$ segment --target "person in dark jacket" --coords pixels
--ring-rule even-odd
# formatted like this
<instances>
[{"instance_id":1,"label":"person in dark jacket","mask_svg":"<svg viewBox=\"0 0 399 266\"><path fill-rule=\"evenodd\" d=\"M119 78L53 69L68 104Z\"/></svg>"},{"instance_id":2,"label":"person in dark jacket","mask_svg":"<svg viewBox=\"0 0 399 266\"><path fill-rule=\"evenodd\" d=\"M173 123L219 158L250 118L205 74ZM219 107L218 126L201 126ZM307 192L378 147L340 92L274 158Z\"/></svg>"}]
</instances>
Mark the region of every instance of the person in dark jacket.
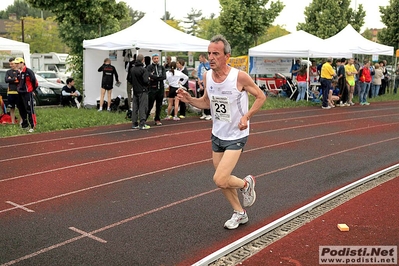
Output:
<instances>
[{"instance_id":1,"label":"person in dark jacket","mask_svg":"<svg viewBox=\"0 0 399 266\"><path fill-rule=\"evenodd\" d=\"M148 105L148 94L149 74L143 63L144 58L142 54L138 54L136 60L135 64L132 68L129 74L129 78L133 87L133 106L132 117L133 129L139 129L144 130L151 128L146 124Z\"/></svg>"},{"instance_id":2,"label":"person in dark jacket","mask_svg":"<svg viewBox=\"0 0 399 266\"><path fill-rule=\"evenodd\" d=\"M75 83L74 79L69 77L66 81L66 85L62 88L62 99L61 103L64 107L69 106L75 106L79 109L81 106L82 97L79 91L74 87Z\"/></svg>"},{"instance_id":3,"label":"person in dark jacket","mask_svg":"<svg viewBox=\"0 0 399 266\"><path fill-rule=\"evenodd\" d=\"M10 57L9 62L11 69L9 69L6 73L5 78L5 82L8 83L7 97L8 101L7 107L10 108L11 123L15 125L15 109L18 104L19 98L17 88L18 82L19 84L18 78L19 70L18 72L17 66L14 62L15 58L11 58Z\"/></svg>"},{"instance_id":4,"label":"person in dark jacket","mask_svg":"<svg viewBox=\"0 0 399 266\"><path fill-rule=\"evenodd\" d=\"M155 101L155 118L154 116L155 125L162 125L160 117L163 99L164 97L164 81L166 78L166 72L165 67L159 64L159 54L152 54L152 64L148 65L147 69L149 73L150 81L149 86L148 101L147 120L149 116Z\"/></svg>"},{"instance_id":5,"label":"person in dark jacket","mask_svg":"<svg viewBox=\"0 0 399 266\"><path fill-rule=\"evenodd\" d=\"M33 71L25 66L24 59L22 58L15 58L14 62L17 66L19 70L17 90L19 95L18 108L19 109L22 121L21 125L23 129L28 129L28 132L33 132L37 124L36 117L34 110L34 106L33 95L38 86L38 82L35 75Z\"/></svg>"},{"instance_id":6,"label":"person in dark jacket","mask_svg":"<svg viewBox=\"0 0 399 266\"><path fill-rule=\"evenodd\" d=\"M102 111L103 104L104 102L105 93L107 90L107 97L108 101L107 106L107 110L110 111L112 90L113 89L114 75L117 82L118 83L120 83L119 79L118 74L115 67L111 65L111 60L108 58L106 58L103 65L99 67L98 72L103 72L101 89L99 110L97 111Z\"/></svg>"}]
</instances>

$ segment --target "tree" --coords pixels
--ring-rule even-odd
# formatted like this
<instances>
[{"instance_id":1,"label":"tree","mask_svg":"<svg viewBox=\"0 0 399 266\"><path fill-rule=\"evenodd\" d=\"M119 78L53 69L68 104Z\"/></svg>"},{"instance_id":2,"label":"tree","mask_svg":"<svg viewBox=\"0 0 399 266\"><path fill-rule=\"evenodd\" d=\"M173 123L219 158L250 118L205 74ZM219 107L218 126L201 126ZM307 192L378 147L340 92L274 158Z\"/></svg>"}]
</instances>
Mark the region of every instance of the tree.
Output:
<instances>
[{"instance_id":1,"label":"tree","mask_svg":"<svg viewBox=\"0 0 399 266\"><path fill-rule=\"evenodd\" d=\"M219 19L221 26L221 32L229 41L232 46L232 52L233 56L242 55L247 54L249 48L258 44L258 39L272 23L282 10L284 7L283 3L279 0L270 3L270 6L267 10L266 6L270 0L220 0L221 10Z\"/></svg>"},{"instance_id":2,"label":"tree","mask_svg":"<svg viewBox=\"0 0 399 266\"><path fill-rule=\"evenodd\" d=\"M378 40L382 43L386 45L393 46L395 50L399 48L399 23L398 25L399 17L399 0L390 0L390 4L385 7L380 6L381 20L387 27L378 32Z\"/></svg>"},{"instance_id":3,"label":"tree","mask_svg":"<svg viewBox=\"0 0 399 266\"><path fill-rule=\"evenodd\" d=\"M74 65L74 71L78 78L82 78L83 62L83 40L91 39L117 32L120 28L119 22L128 16L128 9L126 3L122 1L117 3L114 1L92 0L76 0L72 1L58 0L27 0L32 6L52 11L55 15L57 21L59 25L60 36L63 41L71 50L70 52L72 60L71 65Z\"/></svg>"},{"instance_id":4,"label":"tree","mask_svg":"<svg viewBox=\"0 0 399 266\"><path fill-rule=\"evenodd\" d=\"M53 18L48 18L44 20L40 18L26 17L24 20L24 42L30 44L30 48L31 52L36 53L45 53L49 52L68 53L68 48L59 37L58 25L55 23ZM22 41L22 29L20 21L10 21L6 23L6 29L11 39L19 41Z\"/></svg>"},{"instance_id":5,"label":"tree","mask_svg":"<svg viewBox=\"0 0 399 266\"><path fill-rule=\"evenodd\" d=\"M266 31L265 34L259 37L259 43L263 43L274 39L285 35L289 34L289 31L288 31L281 26L279 25L273 25L266 29Z\"/></svg>"},{"instance_id":6,"label":"tree","mask_svg":"<svg viewBox=\"0 0 399 266\"><path fill-rule=\"evenodd\" d=\"M221 31L221 26L219 20L219 18L215 18L215 14L211 13L209 20L208 18L203 19L198 22L198 27L196 36L200 37L201 38L209 40L214 36L220 33Z\"/></svg>"},{"instance_id":7,"label":"tree","mask_svg":"<svg viewBox=\"0 0 399 266\"><path fill-rule=\"evenodd\" d=\"M305 17L305 23L298 23L297 30L303 30L309 33L324 39L333 36L350 24L359 32L364 23L365 13L361 4L358 6L358 10L356 11L349 7L351 0L313 0L305 9L304 13Z\"/></svg>"},{"instance_id":8,"label":"tree","mask_svg":"<svg viewBox=\"0 0 399 266\"><path fill-rule=\"evenodd\" d=\"M366 29L362 34L363 37L367 39L372 41L373 37L372 29L366 28Z\"/></svg>"},{"instance_id":9,"label":"tree","mask_svg":"<svg viewBox=\"0 0 399 266\"><path fill-rule=\"evenodd\" d=\"M120 28L121 30L126 28L129 27L134 24L144 16L145 14L144 12L140 11L133 10L131 7L128 7L128 16L120 21Z\"/></svg>"},{"instance_id":10,"label":"tree","mask_svg":"<svg viewBox=\"0 0 399 266\"><path fill-rule=\"evenodd\" d=\"M187 14L187 17L184 18L187 19L183 21L183 23L188 24L186 33L191 35L195 36L198 30L198 23L202 15L202 11L200 9L199 11L192 8L190 13Z\"/></svg>"},{"instance_id":11,"label":"tree","mask_svg":"<svg viewBox=\"0 0 399 266\"><path fill-rule=\"evenodd\" d=\"M46 19L46 18L54 16L50 11L45 10L41 10L37 8L30 7L28 3L26 1L22 0L14 0L14 1L13 5L9 5L4 11L0 11L0 18L4 19L8 19L10 14L16 14L17 19L19 19L22 17L26 17L41 18Z\"/></svg>"}]
</instances>

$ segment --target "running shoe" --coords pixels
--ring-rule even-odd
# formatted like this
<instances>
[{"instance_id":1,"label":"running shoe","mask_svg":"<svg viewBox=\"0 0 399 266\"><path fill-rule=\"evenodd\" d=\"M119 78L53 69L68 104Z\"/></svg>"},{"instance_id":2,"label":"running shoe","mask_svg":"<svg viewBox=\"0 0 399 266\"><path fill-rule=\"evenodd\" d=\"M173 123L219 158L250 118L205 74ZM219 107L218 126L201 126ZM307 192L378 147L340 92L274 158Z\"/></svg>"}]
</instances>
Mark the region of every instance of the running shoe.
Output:
<instances>
[{"instance_id":1,"label":"running shoe","mask_svg":"<svg viewBox=\"0 0 399 266\"><path fill-rule=\"evenodd\" d=\"M225 222L224 227L228 229L236 229L240 224L244 224L248 222L248 217L246 212L245 210L243 214L236 211L235 210L231 218Z\"/></svg>"},{"instance_id":2,"label":"running shoe","mask_svg":"<svg viewBox=\"0 0 399 266\"><path fill-rule=\"evenodd\" d=\"M180 120L180 118L176 116L175 117L174 115L173 120L178 121Z\"/></svg>"},{"instance_id":3,"label":"running shoe","mask_svg":"<svg viewBox=\"0 0 399 266\"><path fill-rule=\"evenodd\" d=\"M170 115L168 116L167 117L166 115L165 120L171 120L172 118L172 116Z\"/></svg>"},{"instance_id":4,"label":"running shoe","mask_svg":"<svg viewBox=\"0 0 399 266\"><path fill-rule=\"evenodd\" d=\"M212 120L212 116L211 115L207 115L205 118L205 120L209 120L207 121Z\"/></svg>"},{"instance_id":5,"label":"running shoe","mask_svg":"<svg viewBox=\"0 0 399 266\"><path fill-rule=\"evenodd\" d=\"M322 109L331 109L331 107L330 106L324 107L326 106L322 106Z\"/></svg>"},{"instance_id":6,"label":"running shoe","mask_svg":"<svg viewBox=\"0 0 399 266\"><path fill-rule=\"evenodd\" d=\"M256 193L254 189L255 185L255 180L253 176L249 175L244 178L244 179L247 183L248 184L246 188L240 189L243 195L243 205L244 207L248 207L252 206L256 199Z\"/></svg>"},{"instance_id":7,"label":"running shoe","mask_svg":"<svg viewBox=\"0 0 399 266\"><path fill-rule=\"evenodd\" d=\"M159 121L155 121L155 125L157 126L161 126L163 124Z\"/></svg>"},{"instance_id":8,"label":"running shoe","mask_svg":"<svg viewBox=\"0 0 399 266\"><path fill-rule=\"evenodd\" d=\"M145 126L140 126L139 129L142 130L146 130L150 129L150 126L148 125L143 125Z\"/></svg>"},{"instance_id":9,"label":"running shoe","mask_svg":"<svg viewBox=\"0 0 399 266\"><path fill-rule=\"evenodd\" d=\"M132 129L139 129L139 125L134 125L133 124Z\"/></svg>"},{"instance_id":10,"label":"running shoe","mask_svg":"<svg viewBox=\"0 0 399 266\"><path fill-rule=\"evenodd\" d=\"M184 119L186 117L182 115L179 116L180 119Z\"/></svg>"},{"instance_id":11,"label":"running shoe","mask_svg":"<svg viewBox=\"0 0 399 266\"><path fill-rule=\"evenodd\" d=\"M33 133L34 131L33 127L32 129L31 127L28 131L28 133Z\"/></svg>"},{"instance_id":12,"label":"running shoe","mask_svg":"<svg viewBox=\"0 0 399 266\"><path fill-rule=\"evenodd\" d=\"M370 105L370 103L366 102L362 103L365 105Z\"/></svg>"},{"instance_id":13,"label":"running shoe","mask_svg":"<svg viewBox=\"0 0 399 266\"><path fill-rule=\"evenodd\" d=\"M204 114L198 119L204 120L207 116Z\"/></svg>"}]
</instances>

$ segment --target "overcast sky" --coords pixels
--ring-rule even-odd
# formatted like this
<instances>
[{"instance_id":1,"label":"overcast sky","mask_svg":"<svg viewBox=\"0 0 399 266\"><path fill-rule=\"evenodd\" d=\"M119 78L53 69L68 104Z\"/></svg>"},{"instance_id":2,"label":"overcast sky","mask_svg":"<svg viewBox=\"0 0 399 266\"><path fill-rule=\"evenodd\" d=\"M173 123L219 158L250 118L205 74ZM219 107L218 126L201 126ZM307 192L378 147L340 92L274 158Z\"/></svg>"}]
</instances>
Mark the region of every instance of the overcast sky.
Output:
<instances>
[{"instance_id":1,"label":"overcast sky","mask_svg":"<svg viewBox=\"0 0 399 266\"><path fill-rule=\"evenodd\" d=\"M165 2L166 4L166 10L176 19L183 19L191 10L191 8L202 11L203 15L207 17L212 13L218 15L220 10L219 5L219 1L215 0L125 0L126 3L135 10L142 11L146 13L152 13L159 17L163 16L165 9ZM298 22L304 22L304 10L313 0L281 0L285 5L285 7L273 24L278 24L285 27L290 32L295 31ZM366 28L381 28L385 26L380 20L379 6L385 6L389 4L389 0L352 0L352 8L361 3L366 11L365 24L362 30ZM14 0L0 0L0 10L4 10L9 5L13 4Z\"/></svg>"}]
</instances>

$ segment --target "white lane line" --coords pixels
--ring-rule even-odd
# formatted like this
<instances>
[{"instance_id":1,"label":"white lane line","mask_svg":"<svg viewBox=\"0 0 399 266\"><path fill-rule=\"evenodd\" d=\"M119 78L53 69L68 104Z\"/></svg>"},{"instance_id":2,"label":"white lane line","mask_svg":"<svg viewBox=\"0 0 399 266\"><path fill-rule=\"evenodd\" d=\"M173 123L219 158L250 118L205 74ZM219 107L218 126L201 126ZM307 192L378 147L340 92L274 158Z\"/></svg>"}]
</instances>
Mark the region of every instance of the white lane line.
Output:
<instances>
[{"instance_id":1,"label":"white lane line","mask_svg":"<svg viewBox=\"0 0 399 266\"><path fill-rule=\"evenodd\" d=\"M188 201L210 194L219 190L219 188L209 191L205 192L171 203L167 205L157 208L151 210L135 216L130 217L126 219L120 221L98 229L94 231L87 233L93 235L100 232L104 231L140 218L151 214L157 212L170 208ZM87 237L82 235L77 237L61 242L27 255L0 265L1 266L8 266L34 257L52 250L66 245L72 243L85 237Z\"/></svg>"},{"instance_id":2,"label":"white lane line","mask_svg":"<svg viewBox=\"0 0 399 266\"><path fill-rule=\"evenodd\" d=\"M69 168L77 166L82 166L114 160L120 159L122 158L141 155L153 152L163 151L187 146L192 145L201 144L209 141L200 142L187 144L171 147L161 149L154 151L148 151L140 153L132 154L110 158L102 159L79 164L72 166L66 166L35 173L27 174L19 176L2 179L1 178L0 183L30 176L68 169ZM331 120L329 121L311 124L306 124L298 126L274 129L259 132L255 133L251 133L251 135L256 134L265 134L280 131L296 129L315 126L330 124L346 122L366 119L375 118L379 118L388 116L392 116L392 114L385 115L381 115L365 117L354 118L342 120ZM31 158L35 156L46 155L59 152L74 150L79 148L72 148L74 149L69 149L38 154L37 155L33 154L28 156L21 156L17 158L5 159L2 161L7 161L17 159L27 158ZM109 145L113 145L116 143L107 143L105 144L92 145L89 147L96 147ZM125 141L117 142L120 143L134 141L136 140L127 140ZM151 139L154 137L149 137L145 138L139 139L141 141L145 139ZM194 130L189 133L198 132L202 130ZM180 135L181 131L177 133L173 133L173 135ZM262 122L256 122L255 124L264 123ZM160 136L165 137L166 135L162 135ZM167 135L171 137L172 134ZM288 119L284 119L285 122ZM300 118L294 118L297 119L302 119ZM205 129L208 131L210 129ZM385 126L384 125L379 126Z\"/></svg>"},{"instance_id":3,"label":"white lane line","mask_svg":"<svg viewBox=\"0 0 399 266\"><path fill-rule=\"evenodd\" d=\"M49 142L53 142L59 140L64 140L95 136L110 134L125 132L131 132L131 129L122 129L124 130L119 130L88 134L66 137L36 141L35 140L35 144ZM299 117L283 118L272 120L268 119L261 122L255 122L251 124L257 124L274 122L294 120L305 118L313 118L327 116L334 116L341 114L345 114L348 112L339 112L337 113L326 113L314 115L305 115L307 116ZM270 112L264 112L256 114L255 117L271 116L283 114L289 114L306 113L311 112L314 114L315 110L313 109L302 110L289 112L280 112L274 113ZM392 107L388 108L370 109L365 109L360 111L356 110L356 114L360 113L369 112L382 111L389 110L398 109L398 107ZM32 145L32 142L27 142L23 143L16 143L2 146L3 148L20 146L25 145ZM200 122L195 121L193 122L189 122L182 124L165 125L162 127L175 127L179 125L185 125L198 123ZM146 139L151 139L157 136L150 136L152 137L141 138L141 140ZM112 142L105 145L112 145L120 142ZM176 134L181 134L185 131L180 131ZM195 131L209 130L208 128ZM18 157L16 158L9 158L12 159L17 159L22 157ZM0 160L1 162L10 159ZM24 157L33 157L31 155ZM61 150L62 151L69 150L67 149ZM14 137L20 137L19 135Z\"/></svg>"},{"instance_id":4,"label":"white lane line","mask_svg":"<svg viewBox=\"0 0 399 266\"><path fill-rule=\"evenodd\" d=\"M5 202L9 204L14 206L16 207L12 209L21 209L27 212L35 212L31 209L27 208L22 205L15 203L11 201L7 201Z\"/></svg>"},{"instance_id":5,"label":"white lane line","mask_svg":"<svg viewBox=\"0 0 399 266\"><path fill-rule=\"evenodd\" d=\"M205 162L213 160L211 158L179 165L150 172L113 181L73 191L55 196L28 203L23 206L35 205L44 202L64 197L98 188L111 185L141 177L176 169ZM388 139L381 141L359 146L345 150L343 150L320 157L318 157L292 165L261 174L259 176L267 175L284 170L297 166L311 162L330 156L340 154L345 152L367 147L373 145L395 140L399 139L399 136L394 138ZM278 143L273 144L256 148L250 149L244 151L245 153L273 147L282 146L294 143L316 139L317 138L341 134L353 131L362 130L362 128L353 129L320 135ZM395 123L366 127L368 130L374 127L391 126L394 124L399 124L399 122ZM7 209L0 210L0 213L4 213L18 208L9 208ZM258 134L259 133L254 133L251 135Z\"/></svg>"},{"instance_id":6,"label":"white lane line","mask_svg":"<svg viewBox=\"0 0 399 266\"><path fill-rule=\"evenodd\" d=\"M93 235L126 223L151 214L157 212L164 210L183 203L192 200L215 192L221 190L218 188L212 190L195 195L163 206L158 208L156 208L138 215L130 217L126 219L120 221L98 229L90 232L87 234ZM4 264L0 265L1 266L11 265L27 259L29 259L38 255L79 240L85 236L79 236L60 243L51 246L40 250ZM357 146L349 149L339 151L333 154L329 154L325 156L312 159L302 162L301 164L309 163L327 157L335 155L362 148L368 147L390 141L399 139L399 137L388 139L383 140L373 143L369 143L361 146ZM256 178L277 172L276 170L270 172L264 173L256 176ZM296 166L290 166L282 168L280 168L284 170Z\"/></svg>"},{"instance_id":7,"label":"white lane line","mask_svg":"<svg viewBox=\"0 0 399 266\"><path fill-rule=\"evenodd\" d=\"M74 227L69 227L69 229L78 233L84 236L92 239L97 241L101 243L107 243L107 241L93 235L93 234L85 232L85 231L78 229Z\"/></svg>"}]
</instances>

